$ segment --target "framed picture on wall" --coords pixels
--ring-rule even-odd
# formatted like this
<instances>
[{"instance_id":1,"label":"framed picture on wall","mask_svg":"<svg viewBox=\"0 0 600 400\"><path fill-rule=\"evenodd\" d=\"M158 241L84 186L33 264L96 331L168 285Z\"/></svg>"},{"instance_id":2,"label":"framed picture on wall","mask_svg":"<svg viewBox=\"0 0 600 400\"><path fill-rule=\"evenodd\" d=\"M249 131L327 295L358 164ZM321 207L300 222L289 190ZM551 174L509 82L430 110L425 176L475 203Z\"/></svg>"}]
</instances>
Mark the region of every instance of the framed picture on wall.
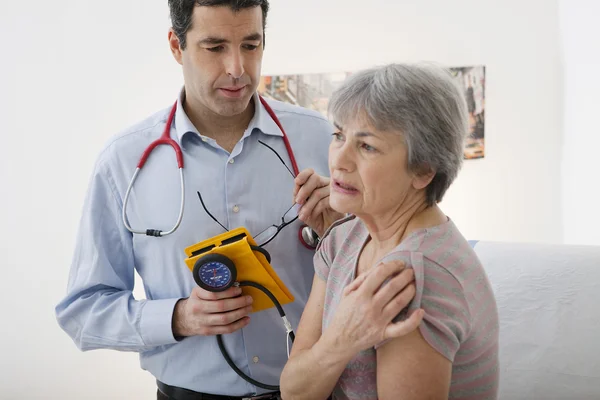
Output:
<instances>
[{"instance_id":1,"label":"framed picture on wall","mask_svg":"<svg viewBox=\"0 0 600 400\"><path fill-rule=\"evenodd\" d=\"M464 89L468 112L469 124L469 132L466 141L464 153L465 159L472 159L483 158L485 154L484 138L485 128L485 66L472 66L470 67L454 67L449 69L459 84Z\"/></svg>"},{"instance_id":2,"label":"framed picture on wall","mask_svg":"<svg viewBox=\"0 0 600 400\"><path fill-rule=\"evenodd\" d=\"M282 75L262 76L257 90L262 96L297 105L320 112L327 118L327 110L329 99L334 90L349 76L352 72L343 72L339 73L322 73L295 75ZM471 67L454 67L449 69L461 87L464 87L469 113L469 132L465 147L464 155L465 159L472 159L483 158L485 153L484 141L485 91L485 66L473 66Z\"/></svg>"}]
</instances>

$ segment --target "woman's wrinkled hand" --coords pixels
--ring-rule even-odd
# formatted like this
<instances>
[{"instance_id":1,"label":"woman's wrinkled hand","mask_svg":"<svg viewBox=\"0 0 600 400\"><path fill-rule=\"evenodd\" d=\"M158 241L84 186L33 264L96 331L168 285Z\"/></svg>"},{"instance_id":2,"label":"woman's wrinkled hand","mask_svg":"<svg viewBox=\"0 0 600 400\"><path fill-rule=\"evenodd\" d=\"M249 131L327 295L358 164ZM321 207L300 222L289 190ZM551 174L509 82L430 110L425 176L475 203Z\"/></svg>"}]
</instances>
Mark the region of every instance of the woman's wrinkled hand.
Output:
<instances>
[{"instance_id":1,"label":"woman's wrinkled hand","mask_svg":"<svg viewBox=\"0 0 600 400\"><path fill-rule=\"evenodd\" d=\"M312 169L305 169L299 173L295 180L294 197L294 201L301 206L299 213L299 219L306 223L310 227L321 237L333 222L343 217L344 215L333 210L329 205L330 187L329 189L330 179L319 175Z\"/></svg>"},{"instance_id":2,"label":"woman's wrinkled hand","mask_svg":"<svg viewBox=\"0 0 600 400\"><path fill-rule=\"evenodd\" d=\"M324 333L331 344L338 351L354 355L361 351L372 347L386 340L403 336L415 330L421 322L424 314L422 309L416 310L407 320L396 322L391 322L403 309L407 307L414 297L416 292L414 281L414 271L405 267L404 261L390 261L379 265L357 278L345 288L342 297L332 321Z\"/></svg>"}]
</instances>

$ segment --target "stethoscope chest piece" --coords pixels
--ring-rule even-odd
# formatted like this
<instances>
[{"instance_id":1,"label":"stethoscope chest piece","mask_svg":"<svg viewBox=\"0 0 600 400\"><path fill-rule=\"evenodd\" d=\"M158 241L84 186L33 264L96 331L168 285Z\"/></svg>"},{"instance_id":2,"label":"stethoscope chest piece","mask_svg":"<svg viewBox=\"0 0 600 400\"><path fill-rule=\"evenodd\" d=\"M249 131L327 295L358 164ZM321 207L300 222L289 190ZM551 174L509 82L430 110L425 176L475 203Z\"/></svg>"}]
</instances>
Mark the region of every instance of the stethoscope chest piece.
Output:
<instances>
[{"instance_id":1,"label":"stethoscope chest piece","mask_svg":"<svg viewBox=\"0 0 600 400\"><path fill-rule=\"evenodd\" d=\"M299 236L300 241L303 245L309 249L314 250L319 243L320 239L316 232L308 226L305 226L300 229Z\"/></svg>"}]
</instances>

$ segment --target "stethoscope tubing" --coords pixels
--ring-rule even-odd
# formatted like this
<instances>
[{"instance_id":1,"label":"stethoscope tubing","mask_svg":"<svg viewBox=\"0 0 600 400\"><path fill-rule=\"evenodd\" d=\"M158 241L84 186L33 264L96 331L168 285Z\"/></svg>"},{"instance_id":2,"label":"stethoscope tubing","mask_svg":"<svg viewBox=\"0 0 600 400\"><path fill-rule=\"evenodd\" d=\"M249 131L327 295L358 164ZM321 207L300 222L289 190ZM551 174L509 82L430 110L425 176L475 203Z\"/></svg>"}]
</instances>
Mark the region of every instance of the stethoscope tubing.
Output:
<instances>
[{"instance_id":1,"label":"stethoscope tubing","mask_svg":"<svg viewBox=\"0 0 600 400\"><path fill-rule=\"evenodd\" d=\"M170 131L177 108L177 102L175 102L171 110L164 130L160 138L154 141L146 148L141 157L127 188L122 209L122 216L123 222L127 230L133 234L144 234L148 236L163 237L171 234L178 229L182 221L185 205L185 184L183 170L184 166L183 155L179 144L170 137ZM180 173L180 178L181 198L179 214L176 223L170 230L166 231L155 229L135 229L129 224L126 213L127 207L134 184L140 172L147 160L153 150L160 145L170 145L174 150L176 154L178 168ZM282 133L285 146L289 156L295 176L299 175L299 171L292 148L285 131L275 113L262 96L258 96L260 101Z\"/></svg>"}]
</instances>

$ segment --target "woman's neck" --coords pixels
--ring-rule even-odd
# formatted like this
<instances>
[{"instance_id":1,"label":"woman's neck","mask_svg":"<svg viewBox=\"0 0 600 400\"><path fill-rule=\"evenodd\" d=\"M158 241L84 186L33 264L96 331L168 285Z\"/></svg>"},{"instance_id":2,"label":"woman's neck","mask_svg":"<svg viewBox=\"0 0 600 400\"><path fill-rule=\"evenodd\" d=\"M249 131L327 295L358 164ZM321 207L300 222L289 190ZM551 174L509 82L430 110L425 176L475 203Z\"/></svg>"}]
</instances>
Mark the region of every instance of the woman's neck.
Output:
<instances>
[{"instance_id":1,"label":"woman's neck","mask_svg":"<svg viewBox=\"0 0 600 400\"><path fill-rule=\"evenodd\" d=\"M382 216L373 216L367 217L359 216L365 224L370 236L370 245L374 254L378 257L382 257L387 254L400 244L404 239L417 230L442 224L447 221L447 217L442 212L437 205L428 206L424 198L414 200Z\"/></svg>"}]
</instances>

